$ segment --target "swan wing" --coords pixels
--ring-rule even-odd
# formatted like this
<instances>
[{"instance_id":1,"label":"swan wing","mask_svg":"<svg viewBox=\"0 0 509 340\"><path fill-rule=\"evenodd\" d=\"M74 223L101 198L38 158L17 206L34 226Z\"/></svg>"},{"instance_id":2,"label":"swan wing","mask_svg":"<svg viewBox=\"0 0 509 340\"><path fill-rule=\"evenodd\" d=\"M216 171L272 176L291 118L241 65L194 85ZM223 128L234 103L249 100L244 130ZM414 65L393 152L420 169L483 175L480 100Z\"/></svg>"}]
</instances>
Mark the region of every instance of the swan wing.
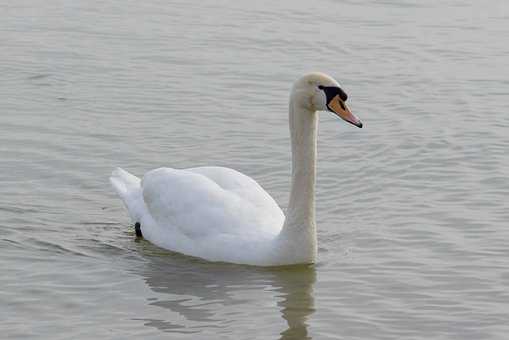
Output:
<instances>
[{"instance_id":1,"label":"swan wing","mask_svg":"<svg viewBox=\"0 0 509 340\"><path fill-rule=\"evenodd\" d=\"M144 176L141 184L143 199L149 213L159 227L160 233L167 233L176 240L180 237L196 242L206 242L222 238L234 241L249 240L254 241L259 238L274 236L278 234L284 222L284 216L276 201L252 179L234 170L220 167L202 167L181 170L169 168L160 168L149 172Z\"/></svg>"}]
</instances>

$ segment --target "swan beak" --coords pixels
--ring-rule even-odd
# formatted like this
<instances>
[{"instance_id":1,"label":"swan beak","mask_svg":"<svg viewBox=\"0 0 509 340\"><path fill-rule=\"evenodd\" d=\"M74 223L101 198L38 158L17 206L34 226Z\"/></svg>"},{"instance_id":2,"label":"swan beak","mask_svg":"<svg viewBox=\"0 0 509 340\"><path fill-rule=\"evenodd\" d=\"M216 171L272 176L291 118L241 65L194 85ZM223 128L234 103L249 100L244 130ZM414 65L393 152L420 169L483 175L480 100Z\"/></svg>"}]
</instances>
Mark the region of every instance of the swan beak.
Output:
<instances>
[{"instance_id":1,"label":"swan beak","mask_svg":"<svg viewBox=\"0 0 509 340\"><path fill-rule=\"evenodd\" d=\"M327 105L330 111L334 113L347 122L352 124L360 128L362 128L363 125L359 118L354 115L351 112L344 102L337 94Z\"/></svg>"}]
</instances>

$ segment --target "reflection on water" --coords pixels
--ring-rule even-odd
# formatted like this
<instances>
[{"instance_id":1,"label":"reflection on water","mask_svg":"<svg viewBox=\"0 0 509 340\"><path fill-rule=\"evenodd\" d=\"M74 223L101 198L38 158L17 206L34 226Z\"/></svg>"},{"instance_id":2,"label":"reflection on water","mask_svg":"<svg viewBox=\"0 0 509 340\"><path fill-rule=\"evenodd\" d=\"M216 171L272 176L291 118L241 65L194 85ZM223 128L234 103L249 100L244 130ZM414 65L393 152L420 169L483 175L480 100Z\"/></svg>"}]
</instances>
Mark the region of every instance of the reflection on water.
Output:
<instances>
[{"instance_id":1,"label":"reflection on water","mask_svg":"<svg viewBox=\"0 0 509 340\"><path fill-rule=\"evenodd\" d=\"M314 311L313 285L315 281L316 275L314 266L304 266L299 268L287 268L277 272L281 285L280 290L282 299L278 303L282 316L287 322L288 328L281 333L281 339L312 339L308 335L308 330L307 319Z\"/></svg>"},{"instance_id":2,"label":"reflection on water","mask_svg":"<svg viewBox=\"0 0 509 340\"><path fill-rule=\"evenodd\" d=\"M313 286L316 278L315 266L300 266L269 268L262 268L220 263L211 263L189 257L160 250L144 241L139 241L139 248L148 263L137 270L137 274L142 276L150 289L159 294L159 298L148 301L150 305L162 307L177 315L161 315L161 319L145 319L145 325L157 328L165 332L197 333L204 328L223 328L243 318L245 314L252 313L253 306L262 301L259 296L268 294L273 296L274 306L259 305L262 316L266 317L268 313L274 315L278 313L286 323L285 328L281 333L281 339L309 339L307 320L314 311ZM243 313L246 304L251 307ZM183 318L182 323L177 322Z\"/></svg>"}]
</instances>

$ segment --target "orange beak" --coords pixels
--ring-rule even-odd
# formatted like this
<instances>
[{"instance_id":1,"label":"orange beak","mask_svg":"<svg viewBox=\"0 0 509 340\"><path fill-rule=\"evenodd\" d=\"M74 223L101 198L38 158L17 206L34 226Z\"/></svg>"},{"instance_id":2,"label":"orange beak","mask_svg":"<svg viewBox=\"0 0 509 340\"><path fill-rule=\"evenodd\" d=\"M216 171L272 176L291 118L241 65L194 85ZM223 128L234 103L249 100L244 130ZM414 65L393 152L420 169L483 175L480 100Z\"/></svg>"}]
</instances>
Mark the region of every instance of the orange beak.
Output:
<instances>
[{"instance_id":1,"label":"orange beak","mask_svg":"<svg viewBox=\"0 0 509 340\"><path fill-rule=\"evenodd\" d=\"M346 105L341 99L338 94L332 98L332 99L327 105L328 109L333 112L341 118L347 122L352 124L360 128L362 128L363 125L359 118L352 114L348 107Z\"/></svg>"}]
</instances>

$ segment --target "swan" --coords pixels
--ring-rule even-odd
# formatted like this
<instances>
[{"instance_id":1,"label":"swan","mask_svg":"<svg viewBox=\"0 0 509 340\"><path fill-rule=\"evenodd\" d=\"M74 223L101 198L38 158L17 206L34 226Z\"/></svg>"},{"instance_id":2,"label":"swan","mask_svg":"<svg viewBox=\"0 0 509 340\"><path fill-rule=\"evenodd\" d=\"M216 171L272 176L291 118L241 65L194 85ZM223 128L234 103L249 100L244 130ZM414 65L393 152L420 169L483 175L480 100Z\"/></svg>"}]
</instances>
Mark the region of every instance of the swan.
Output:
<instances>
[{"instance_id":1,"label":"swan","mask_svg":"<svg viewBox=\"0 0 509 340\"><path fill-rule=\"evenodd\" d=\"M148 172L141 179L119 168L114 170L109 180L124 203L136 228L137 234L158 246L176 252L213 261L262 266L272 266L315 263L317 255L317 243L314 200L317 129L317 111L330 111L349 123L361 128L363 123L346 107L347 95L333 78L323 73L313 72L300 77L292 87L289 104L289 121L292 157L292 175L290 196L286 216L272 197L253 179L230 168L210 166L184 169L160 168Z\"/></svg>"}]
</instances>

